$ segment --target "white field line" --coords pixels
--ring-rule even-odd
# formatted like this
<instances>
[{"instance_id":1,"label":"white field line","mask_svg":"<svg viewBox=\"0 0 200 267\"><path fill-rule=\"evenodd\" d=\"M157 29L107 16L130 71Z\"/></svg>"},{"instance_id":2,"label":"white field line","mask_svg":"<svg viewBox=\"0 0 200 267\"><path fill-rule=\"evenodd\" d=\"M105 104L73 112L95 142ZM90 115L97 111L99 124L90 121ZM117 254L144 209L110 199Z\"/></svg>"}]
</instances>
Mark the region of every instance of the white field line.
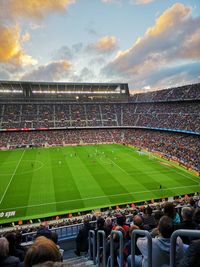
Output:
<instances>
[{"instance_id":1,"label":"white field line","mask_svg":"<svg viewBox=\"0 0 200 267\"><path fill-rule=\"evenodd\" d=\"M111 162L115 165L122 171L127 175L130 176L130 174L123 169L117 164L112 160L109 158L110 163Z\"/></svg>"},{"instance_id":2,"label":"white field line","mask_svg":"<svg viewBox=\"0 0 200 267\"><path fill-rule=\"evenodd\" d=\"M23 152L18 162L18 164L17 164L13 173L11 176L9 183L8 183L6 188L2 197L1 196L0 204L0 206L4 198L11 183L13 179L13 177L14 177L16 172L23 157L25 152L25 150L23 150Z\"/></svg>"},{"instance_id":3,"label":"white field line","mask_svg":"<svg viewBox=\"0 0 200 267\"><path fill-rule=\"evenodd\" d=\"M180 173L177 171L173 169L173 171L177 173L182 176L186 177L186 178L191 180L197 184L199 184L200 180L199 182L192 178L187 176L187 175ZM199 179L198 176L197 179Z\"/></svg>"},{"instance_id":4,"label":"white field line","mask_svg":"<svg viewBox=\"0 0 200 267\"><path fill-rule=\"evenodd\" d=\"M173 188L159 189L149 190L143 191L129 192L117 194L107 195L99 196L88 198L83 198L68 200L56 202L52 202L39 204L36 205L22 206L10 208L7 208L6 211L9 210L14 210L22 208L27 208L43 206L48 205L52 205L66 203L74 202L82 200L83 201L91 200L95 199L99 199L104 198L113 197L125 195L137 194L153 192L169 190L172 190L182 188L196 187L196 185L192 185L190 186L172 187ZM2 208L0 211L3 211Z\"/></svg>"}]
</instances>

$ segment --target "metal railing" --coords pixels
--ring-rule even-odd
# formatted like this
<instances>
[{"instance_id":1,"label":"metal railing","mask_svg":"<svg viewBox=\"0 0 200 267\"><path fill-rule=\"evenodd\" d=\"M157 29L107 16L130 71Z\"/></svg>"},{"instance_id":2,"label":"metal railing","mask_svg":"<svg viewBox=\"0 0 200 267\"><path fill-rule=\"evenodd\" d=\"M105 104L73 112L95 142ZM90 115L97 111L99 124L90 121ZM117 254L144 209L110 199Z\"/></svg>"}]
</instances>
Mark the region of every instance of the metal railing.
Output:
<instances>
[{"instance_id":1,"label":"metal railing","mask_svg":"<svg viewBox=\"0 0 200 267\"><path fill-rule=\"evenodd\" d=\"M58 241L72 239L76 237L80 230L81 229L83 228L83 223L79 223L81 224L76 224L65 226L49 229L51 232L55 232L58 236ZM33 232L23 233L22 236L23 243L25 243L32 242L35 238L37 234L37 232L35 231Z\"/></svg>"},{"instance_id":2,"label":"metal railing","mask_svg":"<svg viewBox=\"0 0 200 267\"><path fill-rule=\"evenodd\" d=\"M90 230L89 233L89 238L88 236L89 240L89 259L93 260L93 263L96 264L96 241L95 232L94 230Z\"/></svg>"},{"instance_id":3,"label":"metal railing","mask_svg":"<svg viewBox=\"0 0 200 267\"><path fill-rule=\"evenodd\" d=\"M98 267L100 267L100 259L100 255L102 255L102 267L106 267L106 236L104 231L103 230L99 230L97 233L97 263ZM102 247L100 247L100 239L102 235ZM102 251L102 254L101 253Z\"/></svg>"},{"instance_id":4,"label":"metal railing","mask_svg":"<svg viewBox=\"0 0 200 267\"><path fill-rule=\"evenodd\" d=\"M145 236L147 237L148 256L148 267L152 267L152 237L151 237L149 232L145 230L134 230L131 234L131 267L135 267L135 249L136 239L136 235Z\"/></svg>"},{"instance_id":5,"label":"metal railing","mask_svg":"<svg viewBox=\"0 0 200 267\"><path fill-rule=\"evenodd\" d=\"M200 231L198 230L177 230L172 234L171 238L170 255L170 267L176 267L176 245L177 241L176 243L178 237L181 236L191 237L200 238Z\"/></svg>"},{"instance_id":6,"label":"metal railing","mask_svg":"<svg viewBox=\"0 0 200 267\"><path fill-rule=\"evenodd\" d=\"M110 238L110 267L113 267L114 265L114 235L118 235L119 239L119 255L120 259L119 266L122 267L124 266L124 259L123 250L124 246L123 237L123 233L120 231L113 230L111 233Z\"/></svg>"}]
</instances>

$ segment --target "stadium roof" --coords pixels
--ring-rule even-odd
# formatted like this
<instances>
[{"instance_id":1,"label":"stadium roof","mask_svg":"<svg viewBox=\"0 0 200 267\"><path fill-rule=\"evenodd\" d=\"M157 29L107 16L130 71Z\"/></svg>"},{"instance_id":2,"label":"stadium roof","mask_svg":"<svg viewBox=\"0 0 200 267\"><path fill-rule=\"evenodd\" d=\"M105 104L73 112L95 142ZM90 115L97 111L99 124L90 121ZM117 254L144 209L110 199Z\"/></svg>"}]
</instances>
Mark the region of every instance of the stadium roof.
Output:
<instances>
[{"instance_id":1,"label":"stadium roof","mask_svg":"<svg viewBox=\"0 0 200 267\"><path fill-rule=\"evenodd\" d=\"M86 94L98 94L124 94L129 95L129 91L128 84L126 83L86 83L58 82L60 83L52 82L39 82L17 81L0 81L0 93L25 93L23 92L27 90L29 91L33 94L79 94L77 95Z\"/></svg>"}]
</instances>

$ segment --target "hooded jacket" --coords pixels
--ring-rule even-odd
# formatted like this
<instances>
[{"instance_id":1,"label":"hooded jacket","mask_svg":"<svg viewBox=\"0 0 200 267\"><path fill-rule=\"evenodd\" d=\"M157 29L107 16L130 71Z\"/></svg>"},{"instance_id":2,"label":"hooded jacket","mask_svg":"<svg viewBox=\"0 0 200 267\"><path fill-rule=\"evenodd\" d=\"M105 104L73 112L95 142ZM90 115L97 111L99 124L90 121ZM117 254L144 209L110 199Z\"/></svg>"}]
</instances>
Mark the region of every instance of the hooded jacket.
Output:
<instances>
[{"instance_id":1,"label":"hooded jacket","mask_svg":"<svg viewBox=\"0 0 200 267\"><path fill-rule=\"evenodd\" d=\"M160 236L157 237L153 238L152 239L152 266L155 267L169 267L170 265L170 238L164 238ZM142 267L147 267L148 265L148 243L147 238L143 237L145 238L139 238L137 241L137 245L143 256L142 265ZM183 250L183 244L181 239L177 237L176 256L176 260L179 262L181 258L182 258L184 253Z\"/></svg>"}]
</instances>

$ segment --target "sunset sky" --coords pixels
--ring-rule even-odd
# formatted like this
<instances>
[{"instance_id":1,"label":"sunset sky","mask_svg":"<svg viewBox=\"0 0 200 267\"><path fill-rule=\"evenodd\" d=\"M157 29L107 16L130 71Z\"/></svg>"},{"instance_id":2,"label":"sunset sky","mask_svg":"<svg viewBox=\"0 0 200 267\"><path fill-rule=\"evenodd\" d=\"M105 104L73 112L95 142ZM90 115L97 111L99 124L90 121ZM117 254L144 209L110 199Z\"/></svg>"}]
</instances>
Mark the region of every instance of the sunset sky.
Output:
<instances>
[{"instance_id":1,"label":"sunset sky","mask_svg":"<svg viewBox=\"0 0 200 267\"><path fill-rule=\"evenodd\" d=\"M134 91L158 89L200 82L200 0L181 0L177 1L169 0L0 0L0 80L50 81L81 82L129 82L129 88Z\"/></svg>"}]
</instances>

